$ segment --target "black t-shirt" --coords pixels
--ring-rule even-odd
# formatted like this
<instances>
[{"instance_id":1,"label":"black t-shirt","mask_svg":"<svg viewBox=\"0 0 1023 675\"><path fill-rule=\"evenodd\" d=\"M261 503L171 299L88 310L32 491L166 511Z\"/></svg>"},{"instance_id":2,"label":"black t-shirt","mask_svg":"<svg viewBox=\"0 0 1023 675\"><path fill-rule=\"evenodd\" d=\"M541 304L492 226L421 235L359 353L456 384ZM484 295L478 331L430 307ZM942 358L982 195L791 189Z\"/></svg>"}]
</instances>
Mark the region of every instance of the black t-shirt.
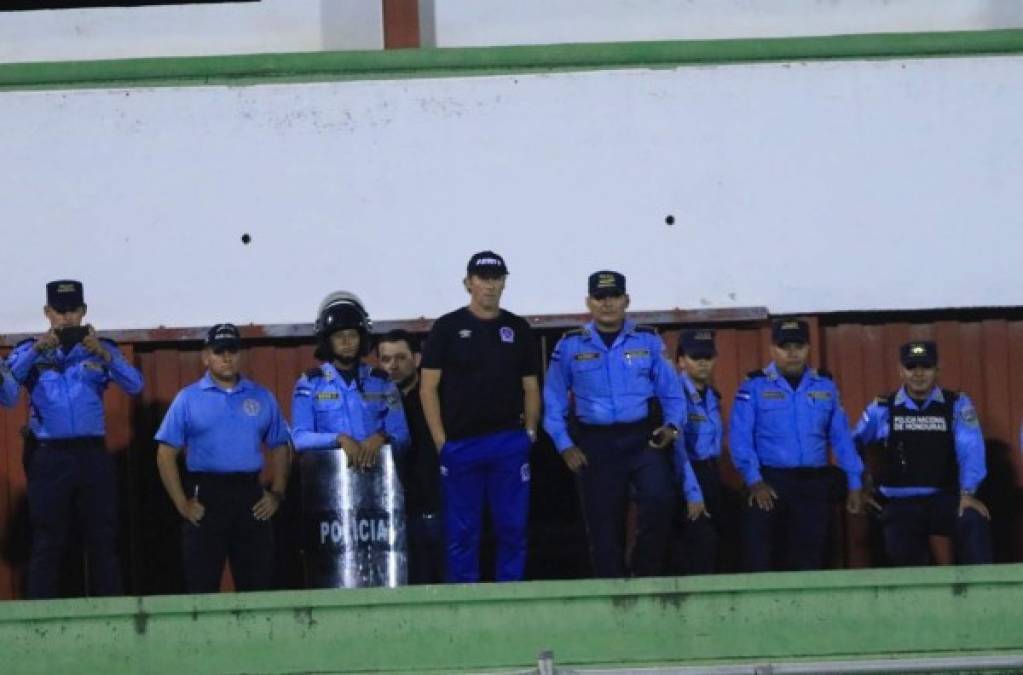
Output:
<instances>
[{"instance_id":1,"label":"black t-shirt","mask_svg":"<svg viewBox=\"0 0 1023 675\"><path fill-rule=\"evenodd\" d=\"M418 383L407 394L403 394L403 405L411 439L411 444L407 454L399 464L399 468L403 470L402 480L405 486L406 510L409 514L439 513L441 509L439 457L423 414Z\"/></svg>"},{"instance_id":2,"label":"black t-shirt","mask_svg":"<svg viewBox=\"0 0 1023 675\"><path fill-rule=\"evenodd\" d=\"M538 356L530 327L524 319L503 309L495 319L479 319L465 307L440 317L434 324L424 345L422 368L441 370L440 395L442 419L447 437L451 440L483 435L521 427L523 408L522 377L539 375Z\"/></svg>"}]
</instances>

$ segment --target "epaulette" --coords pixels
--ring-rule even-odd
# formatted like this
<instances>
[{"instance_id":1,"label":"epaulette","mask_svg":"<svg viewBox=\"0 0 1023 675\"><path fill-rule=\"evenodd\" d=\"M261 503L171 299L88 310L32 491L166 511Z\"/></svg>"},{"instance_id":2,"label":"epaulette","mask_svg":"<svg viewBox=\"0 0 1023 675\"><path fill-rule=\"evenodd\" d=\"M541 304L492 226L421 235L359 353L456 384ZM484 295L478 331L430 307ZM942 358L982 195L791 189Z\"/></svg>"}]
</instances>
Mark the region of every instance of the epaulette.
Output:
<instances>
[{"instance_id":1,"label":"epaulette","mask_svg":"<svg viewBox=\"0 0 1023 675\"><path fill-rule=\"evenodd\" d=\"M563 335L563 337L568 337L585 336L588 332L585 328L581 328L581 327L568 330Z\"/></svg>"},{"instance_id":2,"label":"epaulette","mask_svg":"<svg viewBox=\"0 0 1023 675\"><path fill-rule=\"evenodd\" d=\"M634 327L635 332L646 333L650 333L655 335L659 334L657 330L654 326L646 325L637 325Z\"/></svg>"},{"instance_id":3,"label":"epaulette","mask_svg":"<svg viewBox=\"0 0 1023 675\"><path fill-rule=\"evenodd\" d=\"M370 371L370 375L386 380L389 380L389 376L387 372L379 368L372 368Z\"/></svg>"},{"instance_id":4,"label":"epaulette","mask_svg":"<svg viewBox=\"0 0 1023 675\"><path fill-rule=\"evenodd\" d=\"M828 371L824 369L816 369L816 374L821 377L831 380L833 380L832 374Z\"/></svg>"},{"instance_id":5,"label":"epaulette","mask_svg":"<svg viewBox=\"0 0 1023 675\"><path fill-rule=\"evenodd\" d=\"M891 395L883 395L875 397L873 403L881 407L890 407L893 396Z\"/></svg>"},{"instance_id":6,"label":"epaulette","mask_svg":"<svg viewBox=\"0 0 1023 675\"><path fill-rule=\"evenodd\" d=\"M766 373L761 369L758 369L747 372L746 376L748 379L752 379L766 377Z\"/></svg>"},{"instance_id":7,"label":"epaulette","mask_svg":"<svg viewBox=\"0 0 1023 675\"><path fill-rule=\"evenodd\" d=\"M314 367L305 371L304 374L308 379L313 379L323 377L323 373L321 367Z\"/></svg>"},{"instance_id":8,"label":"epaulette","mask_svg":"<svg viewBox=\"0 0 1023 675\"><path fill-rule=\"evenodd\" d=\"M33 343L38 339L35 337L30 337L24 339L20 341L14 345L13 349L16 349L28 343Z\"/></svg>"}]
</instances>

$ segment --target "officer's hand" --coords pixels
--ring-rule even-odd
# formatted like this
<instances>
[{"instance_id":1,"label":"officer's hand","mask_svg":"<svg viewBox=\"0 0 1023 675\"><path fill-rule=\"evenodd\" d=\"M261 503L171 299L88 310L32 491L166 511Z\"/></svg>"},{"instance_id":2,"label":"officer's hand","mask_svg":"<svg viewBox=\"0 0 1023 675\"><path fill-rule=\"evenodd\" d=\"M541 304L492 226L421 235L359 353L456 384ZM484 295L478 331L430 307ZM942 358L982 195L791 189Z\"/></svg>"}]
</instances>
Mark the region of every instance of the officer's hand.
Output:
<instances>
[{"instance_id":1,"label":"officer's hand","mask_svg":"<svg viewBox=\"0 0 1023 675\"><path fill-rule=\"evenodd\" d=\"M654 430L651 434L651 438L649 442L649 447L657 449L662 449L666 447L678 437L678 431L672 426L664 425Z\"/></svg>"},{"instance_id":2,"label":"officer's hand","mask_svg":"<svg viewBox=\"0 0 1023 675\"><path fill-rule=\"evenodd\" d=\"M587 457L583 451L576 446L572 446L561 453L561 456L567 466L573 473L577 473L588 465Z\"/></svg>"},{"instance_id":3,"label":"officer's hand","mask_svg":"<svg viewBox=\"0 0 1023 675\"><path fill-rule=\"evenodd\" d=\"M360 444L362 452L361 455L361 463L360 467L365 469L372 468L376 464L380 449L384 445L386 438L381 433L376 433L366 439Z\"/></svg>"},{"instance_id":4,"label":"officer's hand","mask_svg":"<svg viewBox=\"0 0 1023 675\"><path fill-rule=\"evenodd\" d=\"M868 510L872 510L876 513L882 512L883 508L881 504L877 500L873 493L864 492L864 503Z\"/></svg>"},{"instance_id":5,"label":"officer's hand","mask_svg":"<svg viewBox=\"0 0 1023 675\"><path fill-rule=\"evenodd\" d=\"M958 512L958 516L962 516L967 508L973 509L982 515L985 519L990 520L990 514L985 504L975 497L968 495L961 495L960 498Z\"/></svg>"},{"instance_id":6,"label":"officer's hand","mask_svg":"<svg viewBox=\"0 0 1023 675\"><path fill-rule=\"evenodd\" d=\"M361 463L362 446L351 437L344 434L339 434L337 438L337 444L345 453L348 467L359 467Z\"/></svg>"},{"instance_id":7,"label":"officer's hand","mask_svg":"<svg viewBox=\"0 0 1023 675\"><path fill-rule=\"evenodd\" d=\"M205 509L202 503L197 498L187 499L182 508L177 509L181 516L195 526L198 527L200 522L203 518L205 513Z\"/></svg>"},{"instance_id":8,"label":"officer's hand","mask_svg":"<svg viewBox=\"0 0 1023 675\"><path fill-rule=\"evenodd\" d=\"M82 345L92 354L100 357L105 361L109 362L111 358L110 354L100 341L93 326L88 325L88 334L82 340Z\"/></svg>"},{"instance_id":9,"label":"officer's hand","mask_svg":"<svg viewBox=\"0 0 1023 675\"><path fill-rule=\"evenodd\" d=\"M268 520L277 512L280 507L280 501L278 497L269 491L264 490L262 496L252 509L252 512L256 520L264 521Z\"/></svg>"},{"instance_id":10,"label":"officer's hand","mask_svg":"<svg viewBox=\"0 0 1023 675\"><path fill-rule=\"evenodd\" d=\"M34 344L34 349L40 352L50 351L56 348L59 344L59 339L54 329L51 328L50 330L40 336Z\"/></svg>"},{"instance_id":11,"label":"officer's hand","mask_svg":"<svg viewBox=\"0 0 1023 675\"><path fill-rule=\"evenodd\" d=\"M848 492L845 506L848 513L853 515L857 515L863 512L864 504L863 489L850 489Z\"/></svg>"},{"instance_id":12,"label":"officer's hand","mask_svg":"<svg viewBox=\"0 0 1023 675\"><path fill-rule=\"evenodd\" d=\"M702 502L687 502L687 520L691 521L695 521L702 517L710 518L712 516L706 508L705 503L701 501Z\"/></svg>"},{"instance_id":13,"label":"officer's hand","mask_svg":"<svg viewBox=\"0 0 1023 675\"><path fill-rule=\"evenodd\" d=\"M777 493L765 482L761 480L749 487L748 505L755 505L765 511L769 511L773 510L775 501L778 497Z\"/></svg>"}]
</instances>

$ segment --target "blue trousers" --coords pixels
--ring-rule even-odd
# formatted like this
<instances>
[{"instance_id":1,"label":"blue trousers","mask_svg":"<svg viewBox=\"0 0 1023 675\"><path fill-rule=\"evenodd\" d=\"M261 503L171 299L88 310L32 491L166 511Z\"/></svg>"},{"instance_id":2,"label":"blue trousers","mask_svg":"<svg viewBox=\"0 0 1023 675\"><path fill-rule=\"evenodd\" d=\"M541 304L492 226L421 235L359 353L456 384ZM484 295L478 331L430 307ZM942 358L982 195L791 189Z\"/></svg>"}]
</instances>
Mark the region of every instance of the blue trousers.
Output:
<instances>
[{"instance_id":1,"label":"blue trousers","mask_svg":"<svg viewBox=\"0 0 1023 675\"><path fill-rule=\"evenodd\" d=\"M742 535L744 567L751 572L768 571L774 568L776 544L782 546L782 563L784 569L801 570L819 569L823 567L827 541L829 515L830 511L829 494L831 483L826 469L806 468L783 469L762 467L761 471L764 481L774 489L778 496L772 511L764 511L754 504L746 504Z\"/></svg>"},{"instance_id":2,"label":"blue trousers","mask_svg":"<svg viewBox=\"0 0 1023 675\"><path fill-rule=\"evenodd\" d=\"M711 517L703 516L693 522L683 517L682 540L683 571L686 575L715 573L717 565L719 538L718 529L722 522L721 503L721 480L717 457L704 460L692 460L691 464L704 498L704 503ZM686 507L682 505L683 513Z\"/></svg>"},{"instance_id":3,"label":"blue trousers","mask_svg":"<svg viewBox=\"0 0 1023 675\"><path fill-rule=\"evenodd\" d=\"M443 491L447 558L446 580L453 583L471 583L479 580L479 548L484 502L489 506L496 543L496 581L517 581L523 579L526 559L530 472L529 467L530 437L522 430L511 430L480 436L448 441L441 450L441 482Z\"/></svg>"},{"instance_id":4,"label":"blue trousers","mask_svg":"<svg viewBox=\"0 0 1023 675\"><path fill-rule=\"evenodd\" d=\"M956 560L959 564L983 564L993 562L988 521L979 513L972 509L966 509L961 517L957 515L959 498L956 494L942 492L931 495L916 497L888 498L881 514L886 554L890 563L896 566L919 566L929 564L929 535L951 536L955 544Z\"/></svg>"},{"instance_id":5,"label":"blue trousers","mask_svg":"<svg viewBox=\"0 0 1023 675\"><path fill-rule=\"evenodd\" d=\"M81 528L88 563L91 595L118 595L123 592L121 571L116 549L118 492L114 462L104 447L103 438L82 438L62 440L39 440L28 463L27 488L32 535L32 545L28 576L27 594L29 598L56 598L61 561L68 539L69 528L75 526Z\"/></svg>"}]
</instances>

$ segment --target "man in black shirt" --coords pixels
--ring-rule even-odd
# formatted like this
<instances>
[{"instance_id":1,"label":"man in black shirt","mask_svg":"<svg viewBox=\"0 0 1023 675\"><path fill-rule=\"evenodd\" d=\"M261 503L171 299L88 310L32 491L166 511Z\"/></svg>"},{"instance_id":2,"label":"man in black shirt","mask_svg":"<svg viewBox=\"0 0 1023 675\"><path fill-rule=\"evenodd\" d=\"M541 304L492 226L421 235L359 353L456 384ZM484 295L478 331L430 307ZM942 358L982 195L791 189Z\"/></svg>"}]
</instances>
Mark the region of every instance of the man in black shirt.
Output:
<instances>
[{"instance_id":1,"label":"man in black shirt","mask_svg":"<svg viewBox=\"0 0 1023 675\"><path fill-rule=\"evenodd\" d=\"M440 457L447 550L446 578L451 582L476 582L479 578L479 543L484 499L489 506L497 545L496 581L520 581L524 575L530 475L528 457L530 445L535 440L540 411L537 352L527 321L499 307L508 271L503 258L489 250L471 256L463 284L470 295L470 305L438 318L429 334L423 354L420 389L423 412Z\"/></svg>"},{"instance_id":2,"label":"man in black shirt","mask_svg":"<svg viewBox=\"0 0 1023 675\"><path fill-rule=\"evenodd\" d=\"M377 353L379 365L401 391L405 414L411 437L411 446L399 462L399 469L405 492L405 503L408 544L408 579L410 584L436 584L444 581L444 540L441 516L440 465L430 432L423 414L419 391L420 387L419 369L421 358L419 339L405 330L395 329L380 337L377 344Z\"/></svg>"}]
</instances>

